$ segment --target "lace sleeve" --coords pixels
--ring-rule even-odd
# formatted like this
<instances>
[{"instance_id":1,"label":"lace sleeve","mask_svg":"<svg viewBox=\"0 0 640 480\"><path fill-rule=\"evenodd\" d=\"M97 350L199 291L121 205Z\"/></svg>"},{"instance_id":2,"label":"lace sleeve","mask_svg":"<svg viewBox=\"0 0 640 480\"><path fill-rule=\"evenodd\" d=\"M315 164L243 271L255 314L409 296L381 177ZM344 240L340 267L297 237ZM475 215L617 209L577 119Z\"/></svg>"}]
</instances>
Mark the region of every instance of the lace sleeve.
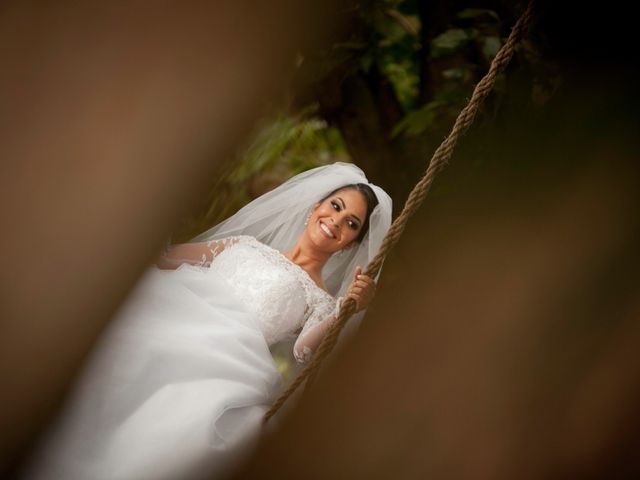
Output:
<instances>
[{"instance_id":1,"label":"lace sleeve","mask_svg":"<svg viewBox=\"0 0 640 480\"><path fill-rule=\"evenodd\" d=\"M339 310L342 297L335 299L327 295L320 301L311 307L311 310L301 331L294 345L294 357L298 363L305 363L309 361L324 336L337 317Z\"/></svg>"},{"instance_id":2,"label":"lace sleeve","mask_svg":"<svg viewBox=\"0 0 640 480\"><path fill-rule=\"evenodd\" d=\"M206 267L210 266L213 259L225 249L231 245L252 239L250 236L241 235L228 237L222 239L203 242L178 244L169 246L163 251L156 263L157 266L162 269L175 269L185 263Z\"/></svg>"}]
</instances>

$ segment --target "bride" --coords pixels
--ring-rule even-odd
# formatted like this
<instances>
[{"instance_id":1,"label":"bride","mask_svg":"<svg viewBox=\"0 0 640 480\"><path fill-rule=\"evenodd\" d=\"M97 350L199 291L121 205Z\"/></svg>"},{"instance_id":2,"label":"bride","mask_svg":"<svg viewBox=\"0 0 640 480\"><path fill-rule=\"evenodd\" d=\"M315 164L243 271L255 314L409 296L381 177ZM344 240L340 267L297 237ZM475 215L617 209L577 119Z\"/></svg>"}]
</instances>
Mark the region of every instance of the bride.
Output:
<instances>
[{"instance_id":1,"label":"bride","mask_svg":"<svg viewBox=\"0 0 640 480\"><path fill-rule=\"evenodd\" d=\"M227 472L258 435L263 414L280 390L280 376L268 347L278 342L292 340L295 360L307 362L336 316L342 298L351 297L356 301L356 322L372 298L375 282L360 271L376 253L391 221L391 199L381 188L369 183L359 167L340 162L301 173L250 203L234 215L188 243L169 247L145 274L113 319L84 369L62 414L42 441L27 471L27 479L173 479L214 478Z\"/></svg>"}]
</instances>

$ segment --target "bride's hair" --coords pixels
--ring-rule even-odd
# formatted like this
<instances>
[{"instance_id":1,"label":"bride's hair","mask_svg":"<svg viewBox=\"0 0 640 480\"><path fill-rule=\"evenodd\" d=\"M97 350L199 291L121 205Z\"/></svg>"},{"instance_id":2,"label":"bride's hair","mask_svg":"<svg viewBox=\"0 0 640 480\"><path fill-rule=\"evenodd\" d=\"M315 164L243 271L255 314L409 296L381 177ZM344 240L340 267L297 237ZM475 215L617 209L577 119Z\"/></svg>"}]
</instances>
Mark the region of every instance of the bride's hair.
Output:
<instances>
[{"instance_id":1,"label":"bride's hair","mask_svg":"<svg viewBox=\"0 0 640 480\"><path fill-rule=\"evenodd\" d=\"M347 184L337 188L330 192L319 201L322 202L336 193L340 191L349 189L351 190L355 190L361 193L365 199L367 204L367 210L363 226L356 240L360 243L368 231L369 223L369 219L372 212L379 202L373 190L369 185L362 183L355 183L351 184Z\"/></svg>"}]
</instances>

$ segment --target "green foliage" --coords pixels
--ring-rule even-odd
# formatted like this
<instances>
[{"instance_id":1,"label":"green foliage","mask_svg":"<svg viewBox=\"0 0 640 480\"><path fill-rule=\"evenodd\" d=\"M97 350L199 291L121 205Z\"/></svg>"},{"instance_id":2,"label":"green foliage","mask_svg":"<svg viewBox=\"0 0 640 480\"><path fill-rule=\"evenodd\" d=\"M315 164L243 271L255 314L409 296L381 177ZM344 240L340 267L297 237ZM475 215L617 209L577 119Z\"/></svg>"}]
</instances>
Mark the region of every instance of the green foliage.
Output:
<instances>
[{"instance_id":1,"label":"green foliage","mask_svg":"<svg viewBox=\"0 0 640 480\"><path fill-rule=\"evenodd\" d=\"M462 29L454 28L449 30L434 38L431 44L431 58L436 59L453 53L467 44L472 39L472 34Z\"/></svg>"},{"instance_id":2,"label":"green foliage","mask_svg":"<svg viewBox=\"0 0 640 480\"><path fill-rule=\"evenodd\" d=\"M495 11L487 9L471 8L466 8L457 14L458 19L466 20L468 19L486 21L490 23L499 24L500 20L499 16Z\"/></svg>"},{"instance_id":3,"label":"green foliage","mask_svg":"<svg viewBox=\"0 0 640 480\"><path fill-rule=\"evenodd\" d=\"M397 17L386 15L384 21L385 29L379 24L377 32L377 43L372 47L371 54L375 56L375 62L379 71L386 75L393 86L399 101L406 110L414 107L419 93L419 74L418 65L415 60L420 47L416 33L419 29L419 19L415 16L402 16L403 22L412 26L404 28L398 23ZM416 32L411 32L412 27Z\"/></svg>"},{"instance_id":4,"label":"green foliage","mask_svg":"<svg viewBox=\"0 0 640 480\"><path fill-rule=\"evenodd\" d=\"M393 137L403 134L407 136L417 136L434 127L436 122L447 121L453 119L464 106L467 99L463 91L453 88L451 90L439 93L435 99L420 108L407 113L401 121L396 124L392 132ZM465 75L456 71L462 69L453 69L451 75Z\"/></svg>"},{"instance_id":5,"label":"green foliage","mask_svg":"<svg viewBox=\"0 0 640 480\"><path fill-rule=\"evenodd\" d=\"M397 123L392 132L392 136L396 137L403 132L409 135L418 135L431 127L435 121L441 108L445 104L441 101L435 100L430 102L419 109L407 113L403 119L398 123Z\"/></svg>"},{"instance_id":6,"label":"green foliage","mask_svg":"<svg viewBox=\"0 0 640 480\"><path fill-rule=\"evenodd\" d=\"M419 74L415 59L416 55L420 48L418 36L420 25L417 15L402 13L396 8L404 2L398 1L387 1L385 2L366 2L359 7L357 15L360 27L353 33L348 42L342 42L337 45L343 50L348 49L350 56L348 60L352 62L355 68L366 74L374 67L388 78L394 87L399 100L403 107L408 109L413 107L418 94Z\"/></svg>"},{"instance_id":7,"label":"green foliage","mask_svg":"<svg viewBox=\"0 0 640 480\"><path fill-rule=\"evenodd\" d=\"M341 61L351 62L355 68L366 74L374 67L389 80L393 86L396 96L406 115L395 127L392 136L396 137L400 134L414 136L428 131L440 118L448 118L451 111L460 106L459 99L468 97L476 75L475 64L464 63L464 58L477 51L487 64L494 58L502 44L500 35L501 21L499 14L495 10L475 8L464 8L451 18L447 28L434 37L427 49L420 42L420 20L417 2L399 1L367 2L360 4L356 14L360 27L347 41L336 45L344 52ZM421 103L420 57L424 52L429 52L429 62L440 61L443 67L439 74L444 82L438 82L438 89L425 105ZM349 56L343 56L348 49ZM447 65L447 61L457 65Z\"/></svg>"},{"instance_id":8,"label":"green foliage","mask_svg":"<svg viewBox=\"0 0 640 480\"><path fill-rule=\"evenodd\" d=\"M419 93L419 76L415 64L406 59L395 62L388 62L384 63L381 69L384 74L388 77L393 86L399 101L405 111L409 110L414 107Z\"/></svg>"},{"instance_id":9,"label":"green foliage","mask_svg":"<svg viewBox=\"0 0 640 480\"><path fill-rule=\"evenodd\" d=\"M272 354L278 370L282 377L285 384L291 379L293 368L293 364L289 356L285 356L278 352Z\"/></svg>"},{"instance_id":10,"label":"green foliage","mask_svg":"<svg viewBox=\"0 0 640 480\"><path fill-rule=\"evenodd\" d=\"M246 145L239 149L235 158L213 184L204 211L192 214L177 228L172 238L173 243L185 241L226 218L253 199L298 173L317 166L338 161L350 161L339 130L328 126L326 122L314 115L314 107L297 116L280 113L262 120Z\"/></svg>"},{"instance_id":11,"label":"green foliage","mask_svg":"<svg viewBox=\"0 0 640 480\"><path fill-rule=\"evenodd\" d=\"M352 27L349 33L328 48L308 56L300 55L298 66L314 62L313 75L321 87L324 76L337 69L341 76L360 75L367 80L381 75L389 81L404 115L391 131L389 140L400 146L404 137L427 138L432 131L439 138L443 125L448 125L466 103L475 84L503 44L504 20L512 23L512 19L503 19L515 13L505 4L496 5L501 11L478 8L463 8L438 24L442 30L436 33L429 45L421 45L420 34L421 24L418 2L409 0L364 0L350 7ZM215 180L205 212L186 229L189 233L198 232L228 216L253 198L293 175L309 168L338 160L350 161L341 133L336 128L328 125L319 115L313 103L297 114L281 113L264 120L249 143L240 150L226 172ZM547 71L542 69L532 94L541 104L550 94L558 83L545 81ZM427 95L421 82L420 70L427 54L430 82ZM525 41L521 56L524 60L539 65L534 49L528 48ZM503 94L499 84L495 90L495 105L500 105ZM380 101L373 91L372 99Z\"/></svg>"},{"instance_id":12,"label":"green foliage","mask_svg":"<svg viewBox=\"0 0 640 480\"><path fill-rule=\"evenodd\" d=\"M487 59L491 59L496 56L498 52L502 45L500 38L495 36L488 36L483 39L482 52Z\"/></svg>"}]
</instances>

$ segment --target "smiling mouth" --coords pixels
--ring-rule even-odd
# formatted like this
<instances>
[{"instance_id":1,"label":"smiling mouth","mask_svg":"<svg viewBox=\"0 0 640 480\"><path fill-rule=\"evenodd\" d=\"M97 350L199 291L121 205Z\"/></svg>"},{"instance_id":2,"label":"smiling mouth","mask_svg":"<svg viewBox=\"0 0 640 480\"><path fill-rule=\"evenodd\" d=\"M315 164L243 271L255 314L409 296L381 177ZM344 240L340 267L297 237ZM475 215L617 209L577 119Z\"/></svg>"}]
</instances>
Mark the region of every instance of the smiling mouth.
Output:
<instances>
[{"instance_id":1,"label":"smiling mouth","mask_svg":"<svg viewBox=\"0 0 640 480\"><path fill-rule=\"evenodd\" d=\"M335 239L335 237L330 230L324 223L320 222L320 227L325 234L329 237L333 239Z\"/></svg>"}]
</instances>

